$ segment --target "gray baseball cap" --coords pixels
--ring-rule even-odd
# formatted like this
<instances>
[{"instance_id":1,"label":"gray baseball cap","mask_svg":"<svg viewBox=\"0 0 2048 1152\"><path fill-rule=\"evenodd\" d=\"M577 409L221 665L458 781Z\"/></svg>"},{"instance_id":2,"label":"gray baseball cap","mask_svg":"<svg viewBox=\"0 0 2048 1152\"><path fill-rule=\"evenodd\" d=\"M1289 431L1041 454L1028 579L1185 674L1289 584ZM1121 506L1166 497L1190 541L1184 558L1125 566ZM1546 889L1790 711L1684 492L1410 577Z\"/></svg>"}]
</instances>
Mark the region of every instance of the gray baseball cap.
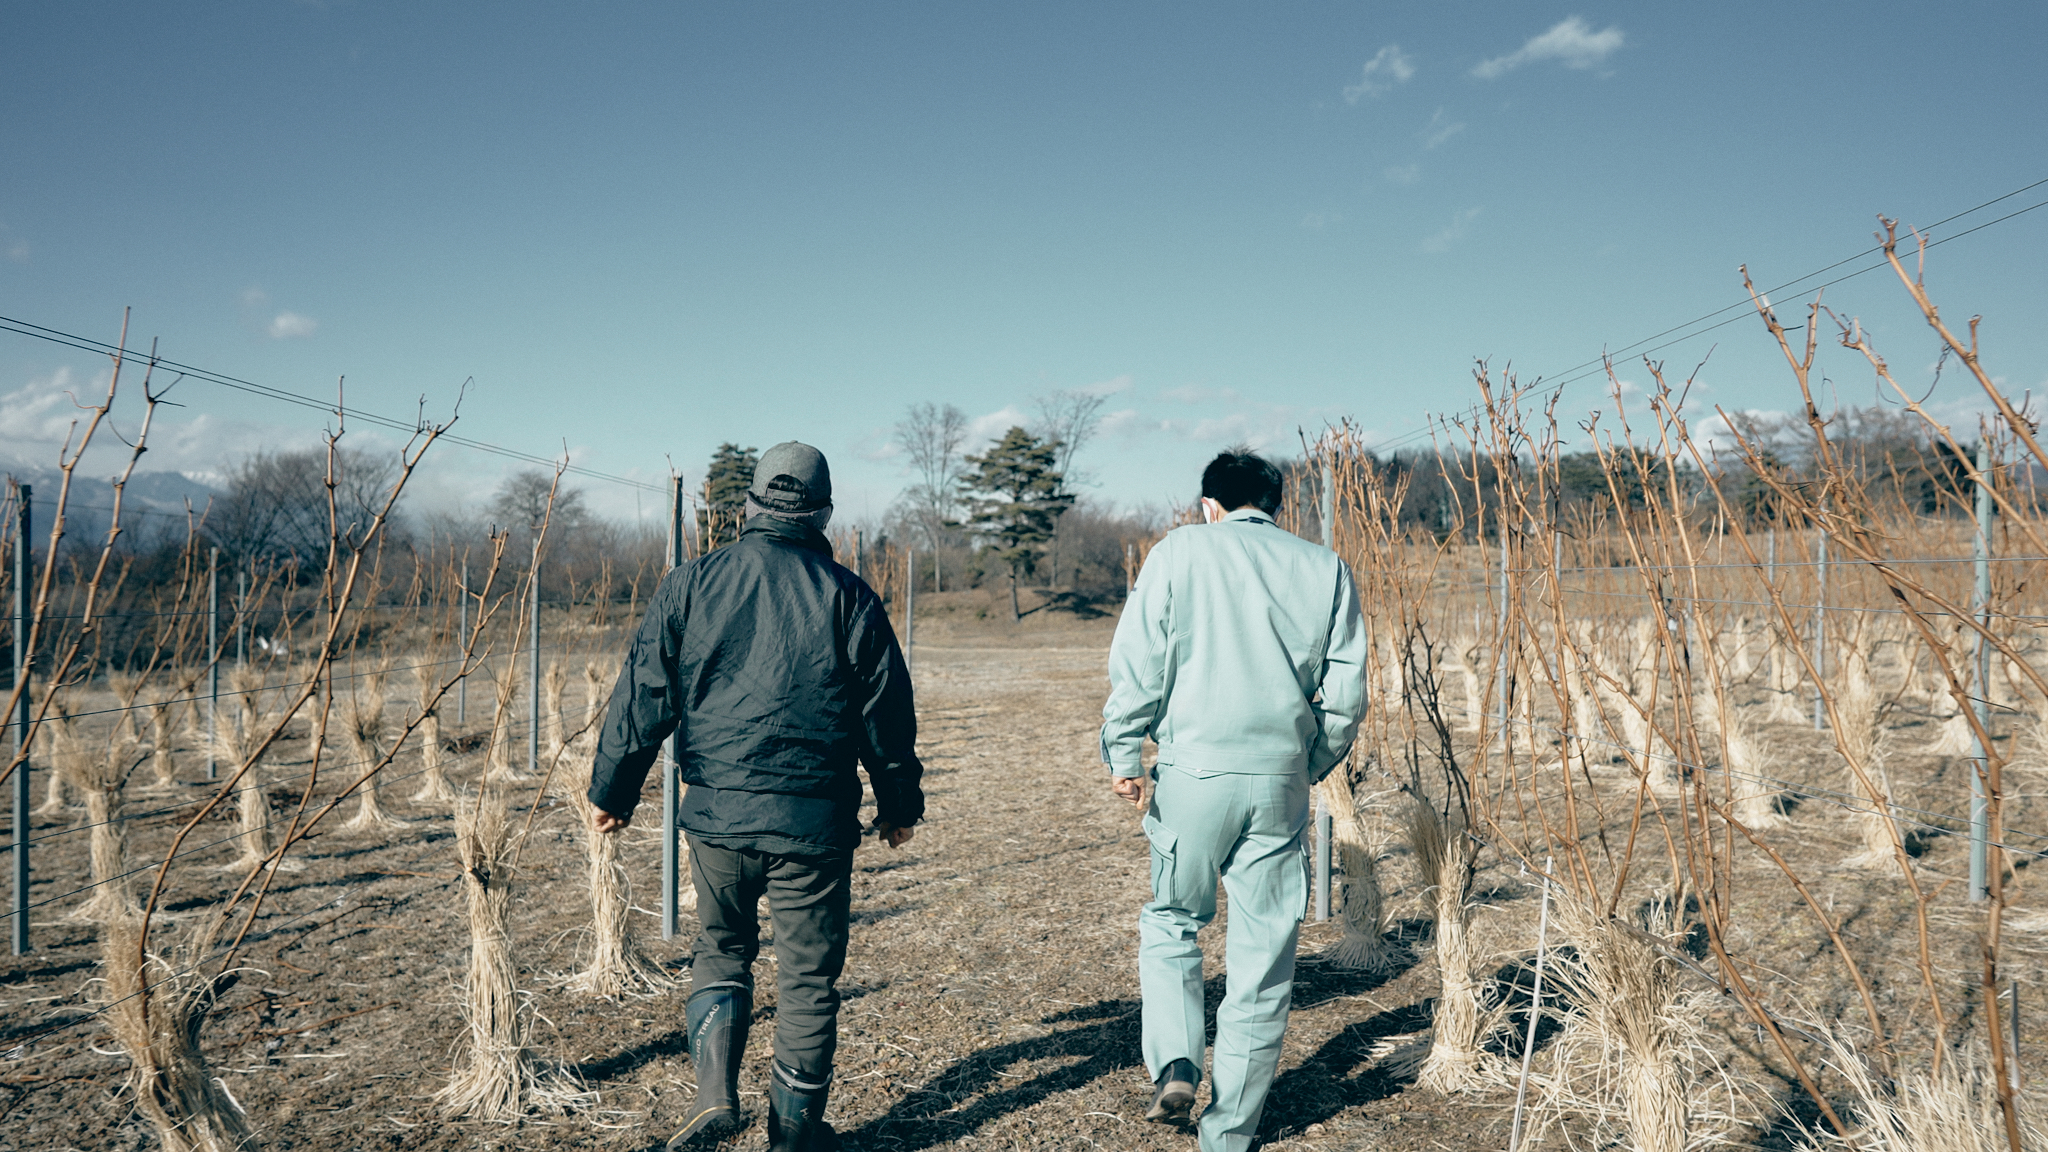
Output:
<instances>
[{"instance_id":1,"label":"gray baseball cap","mask_svg":"<svg viewBox=\"0 0 2048 1152\"><path fill-rule=\"evenodd\" d=\"M771 511L789 513L811 512L827 507L832 502L829 466L823 454L813 447L799 442L790 441L775 445L762 454L755 469L749 494L756 503Z\"/></svg>"}]
</instances>

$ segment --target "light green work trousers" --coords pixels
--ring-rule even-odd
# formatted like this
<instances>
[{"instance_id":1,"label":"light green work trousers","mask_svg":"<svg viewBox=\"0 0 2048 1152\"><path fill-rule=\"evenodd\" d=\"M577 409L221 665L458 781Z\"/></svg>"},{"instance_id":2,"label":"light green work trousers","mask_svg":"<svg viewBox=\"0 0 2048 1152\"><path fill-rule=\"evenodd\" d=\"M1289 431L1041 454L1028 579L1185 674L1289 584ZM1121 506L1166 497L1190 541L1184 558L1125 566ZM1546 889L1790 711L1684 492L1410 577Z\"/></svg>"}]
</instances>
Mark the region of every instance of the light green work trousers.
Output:
<instances>
[{"instance_id":1,"label":"light green work trousers","mask_svg":"<svg viewBox=\"0 0 2048 1152\"><path fill-rule=\"evenodd\" d=\"M1251 1146L1276 1071L1290 1007L1297 940L1307 898L1307 860L1303 849L1311 789L1305 774L1195 774L1161 765L1144 827L1151 843L1153 898L1139 914L1143 1054L1154 1082L1175 1058L1201 1066L1205 1039L1203 960L1196 933L1216 916L1218 875L1228 895L1225 994L1218 1010L1210 1101L1199 1122L1201 1152L1242 1152Z\"/></svg>"}]
</instances>

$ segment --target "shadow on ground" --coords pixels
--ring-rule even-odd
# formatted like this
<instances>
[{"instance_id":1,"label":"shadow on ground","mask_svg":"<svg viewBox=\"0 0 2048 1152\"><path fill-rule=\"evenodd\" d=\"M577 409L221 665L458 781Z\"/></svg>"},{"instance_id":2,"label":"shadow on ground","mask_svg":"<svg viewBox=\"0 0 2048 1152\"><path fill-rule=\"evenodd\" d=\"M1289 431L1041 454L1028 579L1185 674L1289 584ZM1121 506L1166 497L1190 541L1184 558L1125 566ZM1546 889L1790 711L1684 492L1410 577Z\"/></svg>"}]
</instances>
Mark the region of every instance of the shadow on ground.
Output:
<instances>
[{"instance_id":1,"label":"shadow on ground","mask_svg":"<svg viewBox=\"0 0 2048 1152\"><path fill-rule=\"evenodd\" d=\"M840 1135L847 1148L886 1147L895 1152L908 1152L962 1139L997 1119L1114 1074L1136 1082L1142 1078L1139 1000L1117 998L1051 1015L1043 1022L1058 1029L1050 1035L998 1045L958 1059L882 1116ZM1427 1026L1426 1006L1390 1012L1349 1028L1302 1067L1283 1075L1273 1091L1318 1100L1319 1116L1393 1092L1397 1084L1357 1070L1373 1040ZM1303 1007L1370 992L1399 973L1366 974L1319 966L1303 966L1297 974L1296 1004ZM1020 1082L1010 1068L1053 1059L1071 1061ZM1205 981L1205 1000L1212 1012L1223 993L1223 976ZM1309 1085L1332 1077L1346 1078L1348 1083ZM1292 1112L1278 1122L1295 1124Z\"/></svg>"}]
</instances>

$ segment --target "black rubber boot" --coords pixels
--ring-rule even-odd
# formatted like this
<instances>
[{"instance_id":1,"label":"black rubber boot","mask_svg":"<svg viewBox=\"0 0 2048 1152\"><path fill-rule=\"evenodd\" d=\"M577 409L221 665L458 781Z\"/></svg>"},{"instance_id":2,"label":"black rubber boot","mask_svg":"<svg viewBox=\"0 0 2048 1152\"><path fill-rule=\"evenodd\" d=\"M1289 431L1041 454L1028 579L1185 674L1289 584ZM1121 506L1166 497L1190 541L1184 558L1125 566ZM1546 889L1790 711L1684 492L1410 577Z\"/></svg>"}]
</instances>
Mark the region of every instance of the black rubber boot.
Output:
<instances>
[{"instance_id":1,"label":"black rubber boot","mask_svg":"<svg viewBox=\"0 0 2048 1152\"><path fill-rule=\"evenodd\" d=\"M1200 1074L1190 1060L1178 1059L1170 1062L1156 1083L1155 1092L1145 1117L1150 1122L1182 1125L1188 1123Z\"/></svg>"},{"instance_id":2,"label":"black rubber boot","mask_svg":"<svg viewBox=\"0 0 2048 1152\"><path fill-rule=\"evenodd\" d=\"M738 1090L738 1078L751 1018L751 992L745 987L730 983L712 986L695 992L685 1006L689 1048L698 1090L687 1122L666 1144L668 1150L710 1146L744 1128Z\"/></svg>"},{"instance_id":3,"label":"black rubber boot","mask_svg":"<svg viewBox=\"0 0 2048 1152\"><path fill-rule=\"evenodd\" d=\"M830 1152L838 1147L836 1133L822 1118L831 1086L829 1072L820 1082L806 1080L777 1061L773 1067L769 1092L770 1112L768 1128L769 1152Z\"/></svg>"}]
</instances>

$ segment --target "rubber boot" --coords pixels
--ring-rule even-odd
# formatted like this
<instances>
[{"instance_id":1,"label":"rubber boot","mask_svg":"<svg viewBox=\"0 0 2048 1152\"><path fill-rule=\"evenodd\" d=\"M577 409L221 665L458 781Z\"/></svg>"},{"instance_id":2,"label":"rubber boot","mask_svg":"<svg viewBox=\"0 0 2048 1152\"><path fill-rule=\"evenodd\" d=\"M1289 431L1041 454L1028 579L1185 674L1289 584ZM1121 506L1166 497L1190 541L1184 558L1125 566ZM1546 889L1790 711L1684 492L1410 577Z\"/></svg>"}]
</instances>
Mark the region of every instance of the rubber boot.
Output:
<instances>
[{"instance_id":1,"label":"rubber boot","mask_svg":"<svg viewBox=\"0 0 2048 1152\"><path fill-rule=\"evenodd\" d=\"M1155 1092L1145 1117L1149 1122L1183 1125L1188 1123L1201 1073L1190 1060L1176 1059L1162 1072L1155 1086Z\"/></svg>"},{"instance_id":2,"label":"rubber boot","mask_svg":"<svg viewBox=\"0 0 2048 1152\"><path fill-rule=\"evenodd\" d=\"M738 1078L751 1018L751 990L735 983L724 983L696 991L686 1004L689 1049L698 1088L687 1122L666 1144L668 1150L710 1146L740 1131L745 1126L738 1093Z\"/></svg>"},{"instance_id":3,"label":"rubber boot","mask_svg":"<svg viewBox=\"0 0 2048 1152\"><path fill-rule=\"evenodd\" d=\"M817 1081L807 1080L777 1061L773 1066L769 1093L770 1115L768 1124L769 1152L830 1152L838 1147L836 1135L823 1118L830 1087L830 1074Z\"/></svg>"}]
</instances>

